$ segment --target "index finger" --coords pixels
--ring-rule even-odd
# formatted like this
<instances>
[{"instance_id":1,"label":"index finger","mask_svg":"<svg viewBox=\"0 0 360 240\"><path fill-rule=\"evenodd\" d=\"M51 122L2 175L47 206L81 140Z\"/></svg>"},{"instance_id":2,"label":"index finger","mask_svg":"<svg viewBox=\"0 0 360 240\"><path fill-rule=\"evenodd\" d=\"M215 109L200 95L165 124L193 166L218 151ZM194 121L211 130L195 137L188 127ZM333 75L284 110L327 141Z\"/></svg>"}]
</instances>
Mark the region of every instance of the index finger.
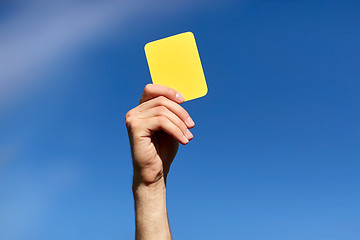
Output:
<instances>
[{"instance_id":1,"label":"index finger","mask_svg":"<svg viewBox=\"0 0 360 240\"><path fill-rule=\"evenodd\" d=\"M163 96L169 99L178 103L182 103L185 100L183 95L179 92L174 89L170 88L169 87L157 84L147 84L145 87L140 100L140 104L147 101L160 96Z\"/></svg>"}]
</instances>

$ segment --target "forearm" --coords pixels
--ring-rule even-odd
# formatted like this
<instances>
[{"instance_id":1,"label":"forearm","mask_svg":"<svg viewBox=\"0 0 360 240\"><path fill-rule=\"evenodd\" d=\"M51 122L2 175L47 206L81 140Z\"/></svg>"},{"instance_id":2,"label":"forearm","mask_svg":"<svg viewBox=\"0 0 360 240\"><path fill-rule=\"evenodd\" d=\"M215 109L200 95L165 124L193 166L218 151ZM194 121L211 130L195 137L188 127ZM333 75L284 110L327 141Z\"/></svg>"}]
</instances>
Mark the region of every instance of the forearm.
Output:
<instances>
[{"instance_id":1,"label":"forearm","mask_svg":"<svg viewBox=\"0 0 360 240\"><path fill-rule=\"evenodd\" d=\"M185 98L180 92L165 86L154 84L149 84L145 87L138 106L128 111L125 117L131 148L134 169L133 190L135 206L136 234L136 240L172 240L169 226L166 205L166 177L171 164L175 157L180 143L186 146L193 137L189 129L194 128L194 123L191 119L189 114L180 104L184 102Z\"/></svg>"},{"instance_id":2,"label":"forearm","mask_svg":"<svg viewBox=\"0 0 360 240\"><path fill-rule=\"evenodd\" d=\"M156 185L147 185L138 180L134 178L133 185L133 191L135 206L136 235L135 238L137 240L171 240L171 235L168 220L166 205L166 189L165 180L161 179Z\"/></svg>"}]
</instances>

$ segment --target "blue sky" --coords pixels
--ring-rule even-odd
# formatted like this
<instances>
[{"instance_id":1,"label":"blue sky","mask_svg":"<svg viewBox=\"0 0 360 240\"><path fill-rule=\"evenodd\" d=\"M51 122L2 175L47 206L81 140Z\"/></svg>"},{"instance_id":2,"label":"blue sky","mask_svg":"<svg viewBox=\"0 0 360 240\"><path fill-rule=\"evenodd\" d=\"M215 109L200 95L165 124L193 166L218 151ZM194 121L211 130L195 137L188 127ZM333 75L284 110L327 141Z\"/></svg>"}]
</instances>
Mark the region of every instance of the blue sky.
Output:
<instances>
[{"instance_id":1,"label":"blue sky","mask_svg":"<svg viewBox=\"0 0 360 240\"><path fill-rule=\"evenodd\" d=\"M356 1L152 1L38 1L2 1L0 15L0 239L28 240L37 239L134 239L134 218L131 188L132 168L124 117L127 111L136 106L144 86L151 81L143 48L147 42L190 30L195 35L209 90L207 96L183 104L195 121L194 139L188 146L181 146L168 178L168 211L174 239L223 239L312 240L359 239L360 209L360 110L360 44L360 4Z\"/></svg>"}]
</instances>

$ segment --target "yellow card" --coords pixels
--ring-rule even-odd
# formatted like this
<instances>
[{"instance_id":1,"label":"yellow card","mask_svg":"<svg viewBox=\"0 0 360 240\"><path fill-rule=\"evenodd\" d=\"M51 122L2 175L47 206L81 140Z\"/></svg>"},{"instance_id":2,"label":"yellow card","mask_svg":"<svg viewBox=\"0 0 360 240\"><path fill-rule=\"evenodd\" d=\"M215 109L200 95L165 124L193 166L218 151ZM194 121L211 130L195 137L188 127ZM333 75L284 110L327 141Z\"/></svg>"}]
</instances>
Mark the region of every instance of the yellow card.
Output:
<instances>
[{"instance_id":1,"label":"yellow card","mask_svg":"<svg viewBox=\"0 0 360 240\"><path fill-rule=\"evenodd\" d=\"M183 33L147 43L145 46L145 52L151 76L153 83L168 86L182 93L186 101L201 97L206 95L208 91L205 78L200 59L194 36L192 32Z\"/></svg>"}]
</instances>

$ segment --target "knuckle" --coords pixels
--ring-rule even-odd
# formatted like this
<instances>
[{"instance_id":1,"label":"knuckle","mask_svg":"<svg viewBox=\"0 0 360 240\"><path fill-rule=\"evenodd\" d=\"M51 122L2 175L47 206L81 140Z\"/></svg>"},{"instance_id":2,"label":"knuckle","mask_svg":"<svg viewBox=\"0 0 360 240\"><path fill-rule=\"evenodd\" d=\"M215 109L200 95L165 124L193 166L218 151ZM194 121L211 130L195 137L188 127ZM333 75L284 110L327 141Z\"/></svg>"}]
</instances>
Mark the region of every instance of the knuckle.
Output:
<instances>
[{"instance_id":1,"label":"knuckle","mask_svg":"<svg viewBox=\"0 0 360 240\"><path fill-rule=\"evenodd\" d=\"M160 105L164 105L166 101L166 97L162 96L159 96L157 99L158 104Z\"/></svg>"},{"instance_id":2,"label":"knuckle","mask_svg":"<svg viewBox=\"0 0 360 240\"><path fill-rule=\"evenodd\" d=\"M167 121L168 120L167 117L163 116L159 116L159 121L161 124L165 124Z\"/></svg>"},{"instance_id":3,"label":"knuckle","mask_svg":"<svg viewBox=\"0 0 360 240\"><path fill-rule=\"evenodd\" d=\"M146 93L150 93L152 90L152 84L147 84L144 88L144 92Z\"/></svg>"},{"instance_id":4,"label":"knuckle","mask_svg":"<svg viewBox=\"0 0 360 240\"><path fill-rule=\"evenodd\" d=\"M125 123L128 128L131 128L132 124L131 120L128 118L127 117Z\"/></svg>"},{"instance_id":5,"label":"knuckle","mask_svg":"<svg viewBox=\"0 0 360 240\"><path fill-rule=\"evenodd\" d=\"M159 106L157 109L158 113L161 115L165 115L167 111L167 108L164 106Z\"/></svg>"},{"instance_id":6,"label":"knuckle","mask_svg":"<svg viewBox=\"0 0 360 240\"><path fill-rule=\"evenodd\" d=\"M174 89L170 88L167 90L167 94L170 96L174 96L175 98L176 94L176 91Z\"/></svg>"},{"instance_id":7,"label":"knuckle","mask_svg":"<svg viewBox=\"0 0 360 240\"><path fill-rule=\"evenodd\" d=\"M134 118L133 120L129 120L128 122L128 126L127 124L128 128L129 128L133 130L133 129L137 129L139 126L139 121L136 121Z\"/></svg>"},{"instance_id":8,"label":"knuckle","mask_svg":"<svg viewBox=\"0 0 360 240\"><path fill-rule=\"evenodd\" d=\"M127 112L125 116L125 123L127 127L130 127L131 125L131 117L132 115L131 110Z\"/></svg>"},{"instance_id":9,"label":"knuckle","mask_svg":"<svg viewBox=\"0 0 360 240\"><path fill-rule=\"evenodd\" d=\"M132 110L131 110L127 112L125 116L125 118L126 120L130 118L132 116L133 112Z\"/></svg>"},{"instance_id":10,"label":"knuckle","mask_svg":"<svg viewBox=\"0 0 360 240\"><path fill-rule=\"evenodd\" d=\"M131 129L136 128L138 124L135 117L134 116L133 110L129 110L131 111L128 111L125 117L125 123L127 127L127 128Z\"/></svg>"},{"instance_id":11,"label":"knuckle","mask_svg":"<svg viewBox=\"0 0 360 240\"><path fill-rule=\"evenodd\" d=\"M130 119L132 118L126 118L126 119L125 123L128 128L132 128L133 124L132 120Z\"/></svg>"},{"instance_id":12,"label":"knuckle","mask_svg":"<svg viewBox=\"0 0 360 240\"><path fill-rule=\"evenodd\" d=\"M136 111L133 109L130 110L126 113L125 118L126 121L130 121L135 115Z\"/></svg>"}]
</instances>

